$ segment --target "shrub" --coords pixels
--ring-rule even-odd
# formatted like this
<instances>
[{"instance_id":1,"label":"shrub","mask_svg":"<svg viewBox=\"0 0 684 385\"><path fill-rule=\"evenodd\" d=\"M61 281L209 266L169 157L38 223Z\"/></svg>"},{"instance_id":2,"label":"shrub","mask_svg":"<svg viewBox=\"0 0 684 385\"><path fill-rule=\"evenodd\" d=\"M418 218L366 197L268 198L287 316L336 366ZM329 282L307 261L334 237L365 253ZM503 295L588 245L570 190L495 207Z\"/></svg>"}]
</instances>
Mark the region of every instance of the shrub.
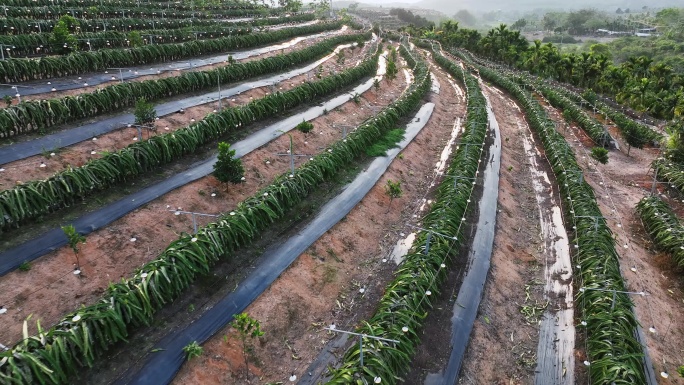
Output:
<instances>
[{"instance_id":1,"label":"shrub","mask_svg":"<svg viewBox=\"0 0 684 385\"><path fill-rule=\"evenodd\" d=\"M135 120L135 124L142 125L152 123L156 120L157 114L155 109L152 103L148 102L143 98L139 98L136 103L134 112Z\"/></svg>"},{"instance_id":2,"label":"shrub","mask_svg":"<svg viewBox=\"0 0 684 385\"><path fill-rule=\"evenodd\" d=\"M609 163L608 162L608 150L602 147L593 147L591 151L591 156L598 161L603 164Z\"/></svg>"},{"instance_id":3,"label":"shrub","mask_svg":"<svg viewBox=\"0 0 684 385\"><path fill-rule=\"evenodd\" d=\"M230 149L230 144L225 142L220 142L218 148L218 159L214 166L214 176L220 181L226 183L228 182L236 184L241 182L244 175L244 168L240 159L235 157L235 150Z\"/></svg>"},{"instance_id":4,"label":"shrub","mask_svg":"<svg viewBox=\"0 0 684 385\"><path fill-rule=\"evenodd\" d=\"M314 127L315 126L311 123L306 121L302 121L302 122L298 124L295 128L301 132L306 133L310 132Z\"/></svg>"}]
</instances>

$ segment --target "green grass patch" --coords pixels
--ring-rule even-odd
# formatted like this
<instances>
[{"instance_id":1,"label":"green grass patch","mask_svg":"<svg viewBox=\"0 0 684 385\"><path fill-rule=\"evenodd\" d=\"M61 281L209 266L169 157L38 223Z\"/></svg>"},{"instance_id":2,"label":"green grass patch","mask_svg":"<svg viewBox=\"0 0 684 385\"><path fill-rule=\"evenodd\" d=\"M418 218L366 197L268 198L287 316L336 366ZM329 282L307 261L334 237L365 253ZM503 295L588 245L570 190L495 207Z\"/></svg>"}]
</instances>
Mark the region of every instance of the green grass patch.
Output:
<instances>
[{"instance_id":1,"label":"green grass patch","mask_svg":"<svg viewBox=\"0 0 684 385\"><path fill-rule=\"evenodd\" d=\"M392 148L398 147L397 145L404 137L404 130L399 128L389 131L373 145L366 149L366 154L371 157L385 156L387 151Z\"/></svg>"}]
</instances>

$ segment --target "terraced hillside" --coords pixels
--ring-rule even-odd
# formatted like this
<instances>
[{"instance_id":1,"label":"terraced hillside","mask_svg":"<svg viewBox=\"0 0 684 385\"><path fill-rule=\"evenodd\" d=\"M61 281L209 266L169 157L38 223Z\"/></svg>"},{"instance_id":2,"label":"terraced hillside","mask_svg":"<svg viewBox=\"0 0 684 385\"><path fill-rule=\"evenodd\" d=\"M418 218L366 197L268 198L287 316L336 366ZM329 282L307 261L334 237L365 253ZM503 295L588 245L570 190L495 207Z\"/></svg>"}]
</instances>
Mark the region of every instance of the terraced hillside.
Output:
<instances>
[{"instance_id":1,"label":"terraced hillside","mask_svg":"<svg viewBox=\"0 0 684 385\"><path fill-rule=\"evenodd\" d=\"M273 6L233 0L197 3L101 1L8 1L1 43L8 55L0 62L4 101L0 113L0 384L286 384L678 384L682 353L682 169L678 155L662 143L678 140L659 128L636 121L587 90L530 75L476 55L428 32L423 39L374 27L343 12L330 20L325 10Z\"/></svg>"}]
</instances>

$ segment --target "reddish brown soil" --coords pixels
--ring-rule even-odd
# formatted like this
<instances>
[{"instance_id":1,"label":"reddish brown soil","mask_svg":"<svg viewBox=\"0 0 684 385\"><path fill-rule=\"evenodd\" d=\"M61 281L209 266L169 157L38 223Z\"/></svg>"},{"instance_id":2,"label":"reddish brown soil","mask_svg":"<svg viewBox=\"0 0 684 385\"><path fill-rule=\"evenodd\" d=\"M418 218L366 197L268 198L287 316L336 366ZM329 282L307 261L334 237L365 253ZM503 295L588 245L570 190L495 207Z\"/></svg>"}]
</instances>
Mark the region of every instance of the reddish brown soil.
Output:
<instances>
[{"instance_id":1,"label":"reddish brown soil","mask_svg":"<svg viewBox=\"0 0 684 385\"><path fill-rule=\"evenodd\" d=\"M3 316L3 326L0 330L0 343L10 346L21 338L21 327L24 319L31 314L34 321L39 319L44 327L49 327L68 312L72 311L82 304L92 304L102 293L108 283L130 275L137 267L154 258L181 232L192 232L191 217L173 215L168 208L207 213L227 212L238 203L272 181L274 177L286 171L289 166L288 158L273 155L286 152L289 147L289 138L285 135L243 157L246 182L236 186L221 185L212 177L206 177L177 189L121 218L105 228L88 235L86 244L81 246L80 261L83 274L79 277L71 273L76 262L73 252L66 246L31 263L31 270L27 272L17 270L0 278L1 303L10 310ZM379 91L371 90L362 95L360 106L351 101L313 121L316 130L306 135L294 130L292 134L298 152L314 154L321 148L339 139L340 131L331 124L342 122L352 125L357 125L372 114L369 108L359 108L370 105L385 106L404 89L404 81L399 79L390 84L384 83ZM31 321L30 333L36 332ZM297 164L305 161L299 158ZM207 222L201 219L200 225Z\"/></svg>"},{"instance_id":2,"label":"reddish brown soil","mask_svg":"<svg viewBox=\"0 0 684 385\"><path fill-rule=\"evenodd\" d=\"M122 128L100 136L95 140L81 142L74 145L58 149L50 150L46 149L45 153L3 165L4 171L0 173L0 191L12 188L17 184L24 183L28 181L47 178L71 166L78 167L93 159L99 158L104 151L112 152L124 148L137 140L138 132L135 127L127 128L122 124ZM194 121L198 121L216 109L218 103L212 102L186 109L183 114L176 113L162 117L155 124L158 133L171 132L186 127ZM239 106L270 93L269 87L260 87L242 93L224 101L222 106ZM366 51L367 46L362 50L343 49L346 58L344 64L337 64L335 56L322 64L325 74L332 70L339 71L354 65L354 58ZM279 90L284 91L288 90L307 79L307 75L300 75L287 80L280 84ZM150 133L144 130L142 138L147 138Z\"/></svg>"},{"instance_id":3,"label":"reddish brown soil","mask_svg":"<svg viewBox=\"0 0 684 385\"><path fill-rule=\"evenodd\" d=\"M292 373L301 378L305 369L317 355L321 347L334 336L321 329L333 322L345 329L351 329L360 320L370 316L386 284L392 277L393 263L381 263L398 239L400 230L409 232L403 224L409 222L427 194L428 181L433 178L433 170L452 128L454 120L464 113L464 104L454 105L455 93L444 77L439 75L442 95L430 97L438 106L428 124L412 143L403 152L403 158L396 159L374 188L350 214L322 237L305 253L261 296L245 311L260 321L266 333L255 346L256 362L260 362L261 375L258 380L243 378L244 365L230 360L229 355L236 349L234 341L224 342L222 335L235 335L229 326L204 345L204 355L185 364L174 382L179 384L212 383L230 384L263 383L278 381L286 382ZM383 187L389 179L402 181L403 196L392 203L392 209L388 212L388 200ZM365 293L359 294L359 287L365 287Z\"/></svg>"},{"instance_id":4,"label":"reddish brown soil","mask_svg":"<svg viewBox=\"0 0 684 385\"><path fill-rule=\"evenodd\" d=\"M489 97L499 125L502 142L501 165L498 206L500 210L497 220L490 272L485 288L484 294L465 357L459 384L529 384L533 382L538 340L538 325L532 320L527 320L520 312L521 306L537 301L542 302L543 278L543 257L540 252L538 209L523 143L526 127L523 115L513 106L509 104L509 99L501 94L486 88L482 91ZM530 294L529 300L526 291Z\"/></svg>"}]
</instances>

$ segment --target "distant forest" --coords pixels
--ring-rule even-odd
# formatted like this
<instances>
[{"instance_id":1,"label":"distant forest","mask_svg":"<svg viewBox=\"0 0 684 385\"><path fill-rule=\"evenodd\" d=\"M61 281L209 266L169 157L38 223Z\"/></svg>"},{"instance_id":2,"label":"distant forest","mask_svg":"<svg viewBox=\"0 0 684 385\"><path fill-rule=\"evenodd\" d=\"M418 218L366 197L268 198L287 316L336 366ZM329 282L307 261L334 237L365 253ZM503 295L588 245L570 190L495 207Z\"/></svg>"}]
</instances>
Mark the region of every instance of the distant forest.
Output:
<instances>
[{"instance_id":1,"label":"distant forest","mask_svg":"<svg viewBox=\"0 0 684 385\"><path fill-rule=\"evenodd\" d=\"M395 8L390 10L389 14L395 16L402 21L412 25L418 28L430 28L434 27L434 23L430 21L425 18L415 14L405 9L399 8Z\"/></svg>"}]
</instances>

